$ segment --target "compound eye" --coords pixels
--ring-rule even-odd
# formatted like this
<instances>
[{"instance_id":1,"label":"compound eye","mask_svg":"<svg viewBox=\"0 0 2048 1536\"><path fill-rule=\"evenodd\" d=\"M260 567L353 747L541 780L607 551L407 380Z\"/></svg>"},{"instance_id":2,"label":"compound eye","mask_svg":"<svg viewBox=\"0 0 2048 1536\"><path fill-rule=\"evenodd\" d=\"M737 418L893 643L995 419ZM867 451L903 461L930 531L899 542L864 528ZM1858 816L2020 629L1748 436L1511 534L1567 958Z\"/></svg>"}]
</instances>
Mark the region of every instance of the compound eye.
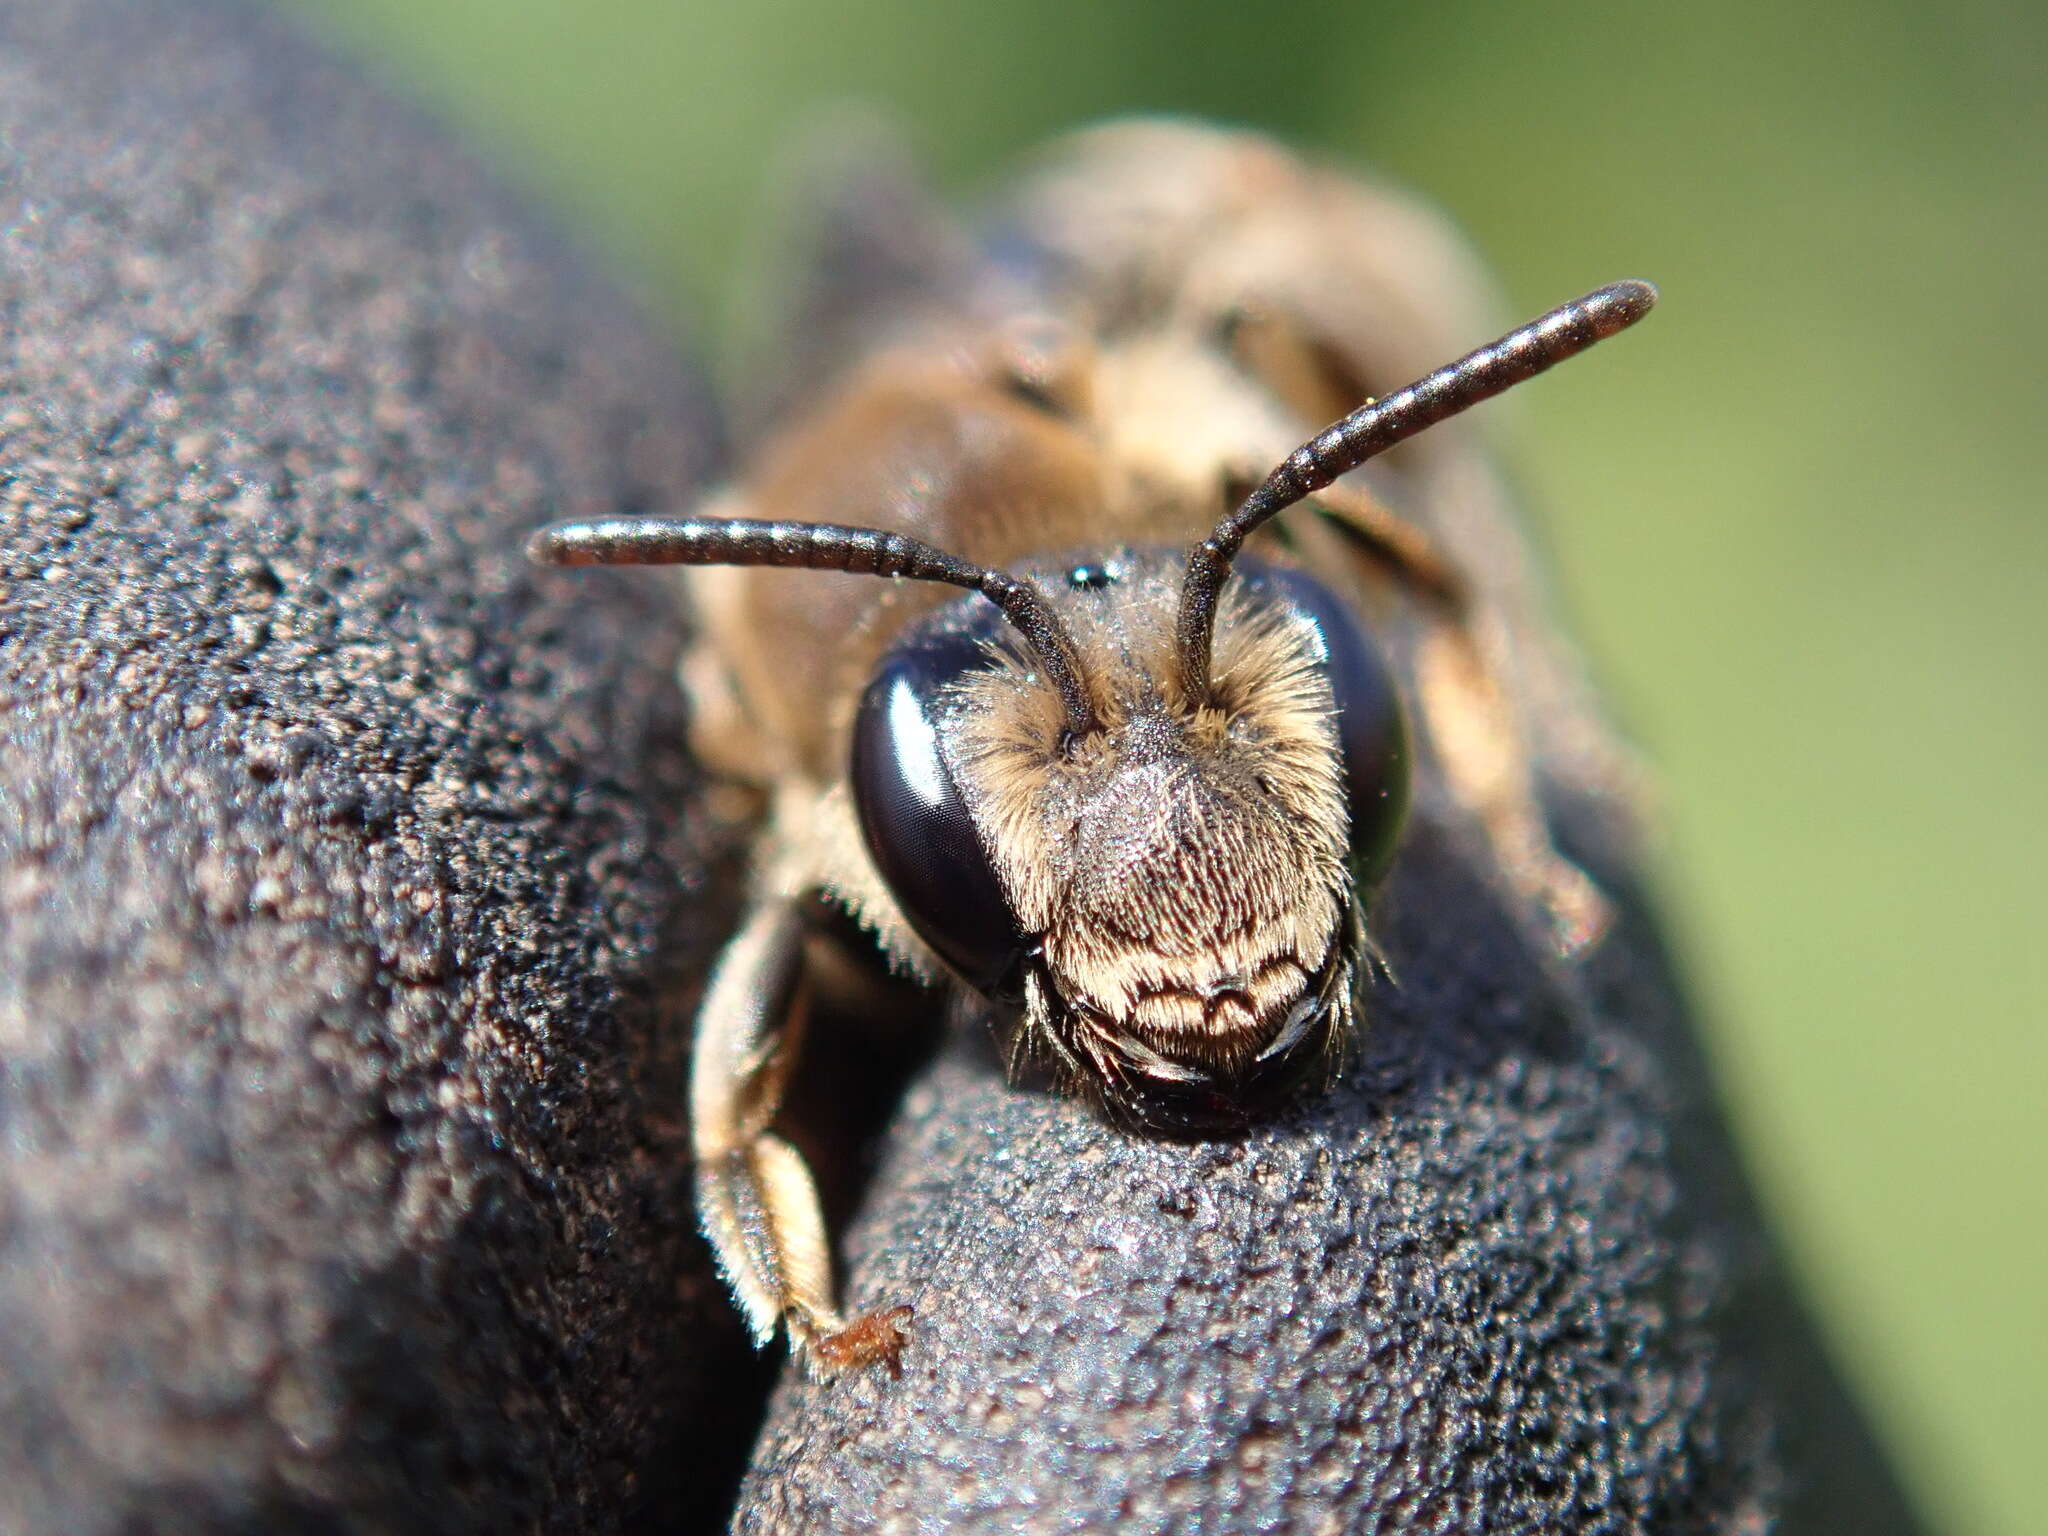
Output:
<instances>
[{"instance_id":1,"label":"compound eye","mask_svg":"<svg viewBox=\"0 0 2048 1536\"><path fill-rule=\"evenodd\" d=\"M988 996L1010 996L1019 988L1025 941L1011 913L976 826L941 749L940 692L963 675L991 664L974 635L952 631L901 642L888 653L862 698L853 733L851 783L859 820L870 855L913 929L959 975Z\"/></svg>"},{"instance_id":2,"label":"compound eye","mask_svg":"<svg viewBox=\"0 0 2048 1536\"><path fill-rule=\"evenodd\" d=\"M1296 611L1313 625L1322 642L1323 660L1338 712L1337 730L1345 768L1352 862L1362 888L1376 884L1391 864L1409 803L1410 765L1406 723L1399 695L1383 655L1340 599L1320 582L1297 570L1272 568L1267 575Z\"/></svg>"}]
</instances>

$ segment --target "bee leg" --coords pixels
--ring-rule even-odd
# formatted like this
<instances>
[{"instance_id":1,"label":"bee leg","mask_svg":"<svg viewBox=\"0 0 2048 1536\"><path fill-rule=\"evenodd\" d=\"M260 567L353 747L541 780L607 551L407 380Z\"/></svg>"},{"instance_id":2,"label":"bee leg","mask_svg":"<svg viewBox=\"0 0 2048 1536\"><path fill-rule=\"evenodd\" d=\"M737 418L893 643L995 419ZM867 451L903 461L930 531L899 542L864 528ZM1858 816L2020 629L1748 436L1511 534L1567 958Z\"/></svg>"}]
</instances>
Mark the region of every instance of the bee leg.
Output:
<instances>
[{"instance_id":1,"label":"bee leg","mask_svg":"<svg viewBox=\"0 0 2048 1536\"><path fill-rule=\"evenodd\" d=\"M771 1340L778 1322L787 1324L793 1345L816 1375L879 1362L898 1375L908 1308L885 1309L848 1322L834 1305L829 1244L815 1186L800 1153L770 1129L799 1050L806 1005L804 969L805 925L799 902L779 900L760 904L727 947L714 972L696 1024L691 1083L691 1116L699 1216L721 1270L759 1344Z\"/></svg>"},{"instance_id":2,"label":"bee leg","mask_svg":"<svg viewBox=\"0 0 2048 1536\"><path fill-rule=\"evenodd\" d=\"M1428 733L1455 793L1481 820L1511 884L1543 913L1558 952L1568 958L1592 946L1612 924L1610 904L1584 872L1556 851L1535 791L1529 751L1510 702L1496 648L1504 642L1489 634L1457 569L1422 529L1395 514L1363 489L1338 484L1319 493L1313 504L1367 556L1381 565L1420 599L1429 621L1417 657L1419 704Z\"/></svg>"}]
</instances>

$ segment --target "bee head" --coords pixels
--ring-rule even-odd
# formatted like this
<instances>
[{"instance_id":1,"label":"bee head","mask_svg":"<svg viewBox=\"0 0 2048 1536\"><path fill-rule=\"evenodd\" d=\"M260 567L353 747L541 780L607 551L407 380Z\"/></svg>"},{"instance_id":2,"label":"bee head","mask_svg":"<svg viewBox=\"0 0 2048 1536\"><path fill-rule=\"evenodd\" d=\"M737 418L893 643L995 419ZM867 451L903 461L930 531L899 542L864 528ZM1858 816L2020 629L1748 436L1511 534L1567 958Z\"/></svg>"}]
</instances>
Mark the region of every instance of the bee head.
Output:
<instances>
[{"instance_id":1,"label":"bee head","mask_svg":"<svg viewBox=\"0 0 2048 1536\"><path fill-rule=\"evenodd\" d=\"M1042 1054L1112 1113L1158 1131L1196 1133L1240 1125L1331 1062L1350 1022L1360 931L1359 899L1387 861L1406 801L1407 763L1399 702L1377 652L1334 596L1306 575L1243 561L1217 622L1214 676L1199 693L1183 685L1176 668L1176 623L1184 553L1122 550L1107 558L1018 573L1047 595L1083 667L1095 728L1078 736L1030 650L983 604L954 604L906 633L881 666L857 717L852 783L871 853L913 928L971 984L1016 1003L1020 1046Z\"/></svg>"}]
</instances>

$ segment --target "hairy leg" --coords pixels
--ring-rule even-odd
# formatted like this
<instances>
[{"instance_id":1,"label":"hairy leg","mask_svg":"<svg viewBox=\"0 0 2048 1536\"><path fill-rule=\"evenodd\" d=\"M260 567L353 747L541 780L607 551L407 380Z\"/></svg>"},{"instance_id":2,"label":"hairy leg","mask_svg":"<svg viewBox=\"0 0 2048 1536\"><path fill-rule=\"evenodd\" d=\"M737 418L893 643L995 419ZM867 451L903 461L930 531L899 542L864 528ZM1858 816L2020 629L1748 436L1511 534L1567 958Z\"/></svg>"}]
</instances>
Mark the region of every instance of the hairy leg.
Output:
<instances>
[{"instance_id":1,"label":"hairy leg","mask_svg":"<svg viewBox=\"0 0 2048 1536\"><path fill-rule=\"evenodd\" d=\"M797 901L773 900L758 905L721 956L696 1023L691 1090L691 1116L700 1217L719 1265L759 1343L767 1343L781 1321L809 1367L825 1372L878 1362L897 1372L908 1308L892 1308L847 1322L833 1302L830 1248L813 1180L798 1151L770 1129L799 1049L805 1009L804 921Z\"/></svg>"}]
</instances>

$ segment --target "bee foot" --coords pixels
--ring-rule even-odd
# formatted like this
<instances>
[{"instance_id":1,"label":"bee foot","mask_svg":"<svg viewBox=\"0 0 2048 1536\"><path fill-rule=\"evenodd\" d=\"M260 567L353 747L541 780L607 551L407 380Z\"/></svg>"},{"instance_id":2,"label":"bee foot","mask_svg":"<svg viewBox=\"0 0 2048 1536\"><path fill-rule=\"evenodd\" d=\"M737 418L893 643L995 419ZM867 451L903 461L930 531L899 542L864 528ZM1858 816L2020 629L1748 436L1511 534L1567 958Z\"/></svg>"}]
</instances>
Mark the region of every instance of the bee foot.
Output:
<instances>
[{"instance_id":1,"label":"bee foot","mask_svg":"<svg viewBox=\"0 0 2048 1536\"><path fill-rule=\"evenodd\" d=\"M894 1379L902 1378L901 1354L907 1343L905 1325L914 1314L910 1306L898 1306L864 1314L838 1332L821 1335L812 1342L811 1350L822 1374L833 1375L845 1370L863 1368L880 1363Z\"/></svg>"},{"instance_id":2,"label":"bee foot","mask_svg":"<svg viewBox=\"0 0 2048 1536\"><path fill-rule=\"evenodd\" d=\"M1549 862L1540 896L1557 956L1566 961L1578 960L1595 947L1612 928L1616 917L1612 905L1588 877L1574 865L1554 856Z\"/></svg>"}]
</instances>

